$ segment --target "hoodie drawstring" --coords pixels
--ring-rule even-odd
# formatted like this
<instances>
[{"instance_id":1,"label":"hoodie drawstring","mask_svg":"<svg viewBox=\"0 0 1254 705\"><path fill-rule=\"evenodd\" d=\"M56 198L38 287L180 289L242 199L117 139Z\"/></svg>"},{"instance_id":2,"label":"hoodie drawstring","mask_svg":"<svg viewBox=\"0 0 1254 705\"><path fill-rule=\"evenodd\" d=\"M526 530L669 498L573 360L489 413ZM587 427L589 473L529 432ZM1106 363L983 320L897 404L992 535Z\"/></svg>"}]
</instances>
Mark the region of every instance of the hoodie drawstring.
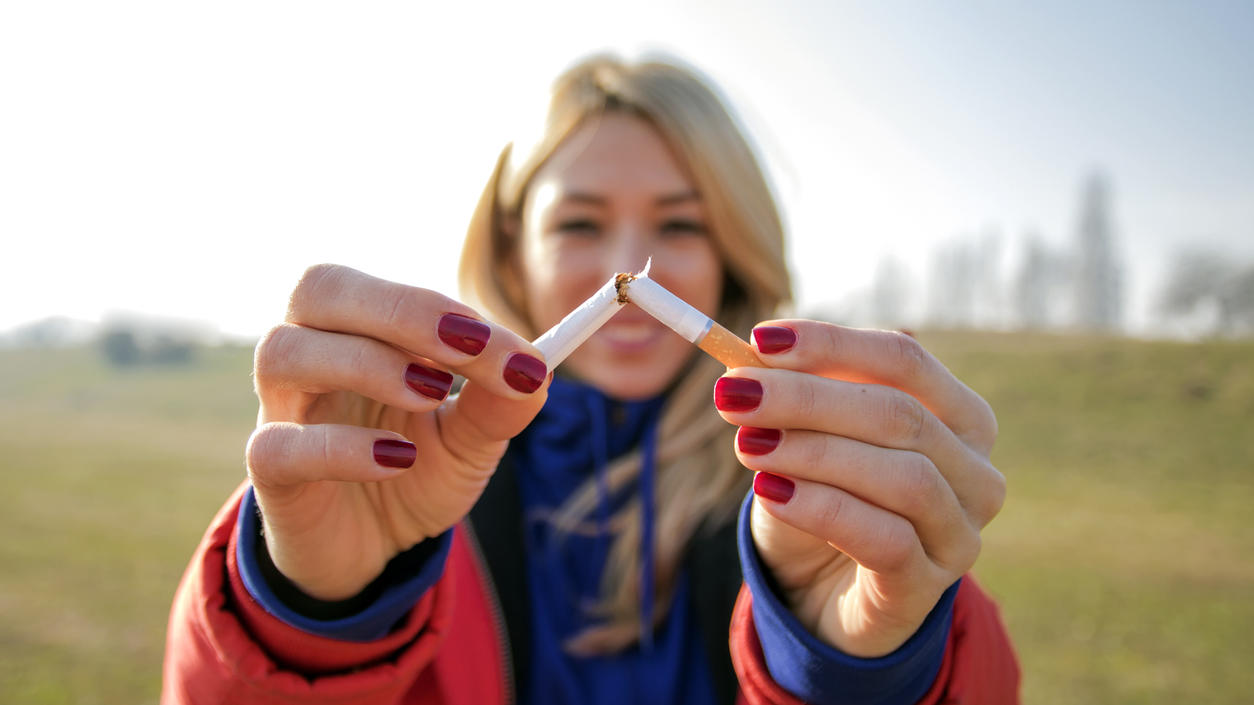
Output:
<instances>
[{"instance_id":1,"label":"hoodie drawstring","mask_svg":"<svg viewBox=\"0 0 1254 705\"><path fill-rule=\"evenodd\" d=\"M653 629L655 557L654 543L655 521L655 497L654 488L657 435L657 422L652 422L646 427L641 445L641 465L638 482L641 507L640 574L641 649L647 652L653 647ZM611 529L611 502L608 478L608 447L605 406L600 400L588 396L586 404L591 424L593 459L598 498L597 519L598 548L600 565L604 565L609 556Z\"/></svg>"},{"instance_id":2,"label":"hoodie drawstring","mask_svg":"<svg viewBox=\"0 0 1254 705\"><path fill-rule=\"evenodd\" d=\"M657 435L657 423L651 423L646 429L642 444L642 457L639 481L642 521L640 554L641 558L641 648L647 652L652 650L653 643L654 561L655 500L654 483Z\"/></svg>"}]
</instances>

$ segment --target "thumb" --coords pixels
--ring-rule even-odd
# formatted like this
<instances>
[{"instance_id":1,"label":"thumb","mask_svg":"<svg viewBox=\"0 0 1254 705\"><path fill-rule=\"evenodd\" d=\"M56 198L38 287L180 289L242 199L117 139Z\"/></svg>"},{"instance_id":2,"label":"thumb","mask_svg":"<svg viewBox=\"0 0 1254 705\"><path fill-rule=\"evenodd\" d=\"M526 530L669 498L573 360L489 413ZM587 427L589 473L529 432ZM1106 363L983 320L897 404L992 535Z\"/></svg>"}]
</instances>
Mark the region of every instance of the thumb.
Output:
<instances>
[{"instance_id":1,"label":"thumb","mask_svg":"<svg viewBox=\"0 0 1254 705\"><path fill-rule=\"evenodd\" d=\"M484 386L469 379L457 395L441 406L438 412L440 435L447 449L458 458L477 463L495 464L503 451L505 442L517 435L533 420L545 403L551 377L547 377L539 389L521 398L505 397L494 393Z\"/></svg>"}]
</instances>

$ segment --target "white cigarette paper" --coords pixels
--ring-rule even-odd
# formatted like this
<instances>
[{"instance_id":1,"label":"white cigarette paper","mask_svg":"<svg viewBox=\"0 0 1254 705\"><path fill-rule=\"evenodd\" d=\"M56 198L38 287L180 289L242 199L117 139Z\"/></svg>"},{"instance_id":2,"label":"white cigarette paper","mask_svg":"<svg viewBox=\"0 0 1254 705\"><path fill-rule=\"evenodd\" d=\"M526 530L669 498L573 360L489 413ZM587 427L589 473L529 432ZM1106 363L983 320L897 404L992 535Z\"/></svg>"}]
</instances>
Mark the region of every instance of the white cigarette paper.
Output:
<instances>
[{"instance_id":1,"label":"white cigarette paper","mask_svg":"<svg viewBox=\"0 0 1254 705\"><path fill-rule=\"evenodd\" d=\"M697 344L708 334L714 324L713 320L648 277L646 273L642 273L624 284L625 292L630 301L692 343Z\"/></svg>"},{"instance_id":2,"label":"white cigarette paper","mask_svg":"<svg viewBox=\"0 0 1254 705\"><path fill-rule=\"evenodd\" d=\"M617 277L613 277L593 295L532 343L544 354L549 370L553 370L613 316L622 307L617 286Z\"/></svg>"},{"instance_id":3,"label":"white cigarette paper","mask_svg":"<svg viewBox=\"0 0 1254 705\"><path fill-rule=\"evenodd\" d=\"M748 343L648 277L651 260L641 273L622 283L620 290L630 301L722 363L730 369L744 366L765 367L755 351Z\"/></svg>"}]
</instances>

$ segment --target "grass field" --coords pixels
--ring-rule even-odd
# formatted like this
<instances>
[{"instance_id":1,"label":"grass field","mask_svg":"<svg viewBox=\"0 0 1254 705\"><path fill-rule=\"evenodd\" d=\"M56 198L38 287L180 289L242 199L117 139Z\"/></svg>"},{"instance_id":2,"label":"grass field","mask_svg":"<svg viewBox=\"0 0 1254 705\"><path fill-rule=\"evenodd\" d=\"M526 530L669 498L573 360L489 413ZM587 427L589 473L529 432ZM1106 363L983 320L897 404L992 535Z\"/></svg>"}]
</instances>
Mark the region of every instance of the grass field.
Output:
<instances>
[{"instance_id":1,"label":"grass field","mask_svg":"<svg viewBox=\"0 0 1254 705\"><path fill-rule=\"evenodd\" d=\"M988 529L977 575L1001 603L1023 666L1025 703L1246 703L1254 694L1254 342L1189 344L1006 334L930 333L920 339L997 409L1002 432L993 458L1010 480L1006 509ZM249 375L252 351L240 348L203 349L191 365L115 370L91 349L0 351L0 703L143 703L157 700L167 611L178 577L209 519L243 475L241 452L256 413Z\"/></svg>"}]
</instances>

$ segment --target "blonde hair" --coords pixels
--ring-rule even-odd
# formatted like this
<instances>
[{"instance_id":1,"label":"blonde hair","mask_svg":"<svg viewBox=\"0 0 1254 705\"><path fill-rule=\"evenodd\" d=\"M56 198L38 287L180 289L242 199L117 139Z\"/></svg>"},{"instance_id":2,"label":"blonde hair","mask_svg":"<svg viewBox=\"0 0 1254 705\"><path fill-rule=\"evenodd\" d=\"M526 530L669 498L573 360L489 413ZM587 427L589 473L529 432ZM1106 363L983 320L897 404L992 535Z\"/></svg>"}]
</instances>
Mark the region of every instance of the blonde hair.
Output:
<instances>
[{"instance_id":1,"label":"blonde hair","mask_svg":"<svg viewBox=\"0 0 1254 705\"><path fill-rule=\"evenodd\" d=\"M629 64L610 56L594 56L571 67L554 82L544 127L530 144L511 144L504 149L472 217L459 271L463 298L484 313L528 337L538 334L528 316L514 240L528 185L540 167L576 129L608 112L622 111L644 119L656 129L687 170L704 202L711 237L725 267L725 286L718 321L745 336L755 322L771 317L790 298L789 277L784 257L783 227L772 193L750 145L725 104L698 72L667 58ZM735 429L711 410L711 389L725 368L712 359L696 353L670 390L658 430L655 489L655 609L649 620L656 625L668 610L686 546L698 530L712 531L730 520L748 488L750 475L736 460L732 447ZM640 636L641 508L637 497L612 518L613 540L602 581L601 622L566 645L574 653L612 653L633 644ZM574 528L594 511L598 502L594 483L590 481L561 507L555 519L560 527ZM607 473L611 493L635 481L642 462L638 451L613 461Z\"/></svg>"}]
</instances>

